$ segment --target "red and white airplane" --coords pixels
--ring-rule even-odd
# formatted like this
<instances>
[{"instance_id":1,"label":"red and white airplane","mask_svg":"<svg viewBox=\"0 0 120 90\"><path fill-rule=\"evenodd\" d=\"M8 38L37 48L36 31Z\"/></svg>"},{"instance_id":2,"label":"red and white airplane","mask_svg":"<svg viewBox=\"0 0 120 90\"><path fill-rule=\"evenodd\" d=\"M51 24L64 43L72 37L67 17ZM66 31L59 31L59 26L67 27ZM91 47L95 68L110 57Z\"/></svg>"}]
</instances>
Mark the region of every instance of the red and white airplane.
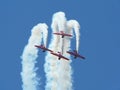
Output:
<instances>
[{"instance_id":1,"label":"red and white airplane","mask_svg":"<svg viewBox=\"0 0 120 90\"><path fill-rule=\"evenodd\" d=\"M48 51L52 52L53 51L47 48L43 45L35 45L35 47L40 48L44 51L42 52Z\"/></svg>"},{"instance_id":2,"label":"red and white airplane","mask_svg":"<svg viewBox=\"0 0 120 90\"><path fill-rule=\"evenodd\" d=\"M74 56L75 60L77 57L84 59L86 58L84 57L79 54L78 53L76 50L73 50L73 52L69 51L66 52L69 53L69 54Z\"/></svg>"},{"instance_id":3,"label":"red and white airplane","mask_svg":"<svg viewBox=\"0 0 120 90\"><path fill-rule=\"evenodd\" d=\"M64 56L59 52L57 53L52 52L50 53L58 57L58 61L59 60L62 58L66 60L70 60Z\"/></svg>"},{"instance_id":4,"label":"red and white airplane","mask_svg":"<svg viewBox=\"0 0 120 90\"><path fill-rule=\"evenodd\" d=\"M72 35L71 34L67 34L63 31L59 31L61 32L53 33L54 34L63 36L61 37L64 38L64 36L72 37Z\"/></svg>"}]
</instances>

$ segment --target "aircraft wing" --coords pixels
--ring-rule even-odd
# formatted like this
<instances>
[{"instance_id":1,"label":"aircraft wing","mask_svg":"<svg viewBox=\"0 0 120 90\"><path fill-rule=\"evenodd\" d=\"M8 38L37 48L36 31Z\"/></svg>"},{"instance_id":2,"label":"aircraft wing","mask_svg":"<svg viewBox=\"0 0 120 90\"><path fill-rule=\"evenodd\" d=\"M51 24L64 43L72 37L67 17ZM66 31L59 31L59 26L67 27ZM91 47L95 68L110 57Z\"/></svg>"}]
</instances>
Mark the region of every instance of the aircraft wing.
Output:
<instances>
[{"instance_id":1,"label":"aircraft wing","mask_svg":"<svg viewBox=\"0 0 120 90\"><path fill-rule=\"evenodd\" d=\"M41 46L35 45L35 47L40 48L41 48Z\"/></svg>"},{"instance_id":2,"label":"aircraft wing","mask_svg":"<svg viewBox=\"0 0 120 90\"><path fill-rule=\"evenodd\" d=\"M53 52L53 51L47 48L44 48L44 50L48 51Z\"/></svg>"},{"instance_id":3,"label":"aircraft wing","mask_svg":"<svg viewBox=\"0 0 120 90\"><path fill-rule=\"evenodd\" d=\"M70 60L69 59L60 54L51 52L51 54L52 54L58 57L59 60L62 58L66 60Z\"/></svg>"},{"instance_id":4,"label":"aircraft wing","mask_svg":"<svg viewBox=\"0 0 120 90\"><path fill-rule=\"evenodd\" d=\"M59 57L59 54L52 52L50 53L52 54Z\"/></svg>"},{"instance_id":5,"label":"aircraft wing","mask_svg":"<svg viewBox=\"0 0 120 90\"><path fill-rule=\"evenodd\" d=\"M83 59L85 59L85 57L80 55L76 56Z\"/></svg>"},{"instance_id":6,"label":"aircraft wing","mask_svg":"<svg viewBox=\"0 0 120 90\"><path fill-rule=\"evenodd\" d=\"M63 56L60 57L64 59L66 60L70 60L69 59Z\"/></svg>"},{"instance_id":7,"label":"aircraft wing","mask_svg":"<svg viewBox=\"0 0 120 90\"><path fill-rule=\"evenodd\" d=\"M71 37L73 35L67 34L62 34L65 36L70 36Z\"/></svg>"},{"instance_id":8,"label":"aircraft wing","mask_svg":"<svg viewBox=\"0 0 120 90\"><path fill-rule=\"evenodd\" d=\"M54 34L63 36L61 37L64 38L64 36L68 36L71 37L72 35L64 33L52 33Z\"/></svg>"},{"instance_id":9,"label":"aircraft wing","mask_svg":"<svg viewBox=\"0 0 120 90\"><path fill-rule=\"evenodd\" d=\"M73 52L67 51L67 53L71 54L69 55L74 55L75 56Z\"/></svg>"},{"instance_id":10,"label":"aircraft wing","mask_svg":"<svg viewBox=\"0 0 120 90\"><path fill-rule=\"evenodd\" d=\"M69 53L71 55L75 56L76 59L78 57L84 59L86 58L83 56L82 56L76 52L74 51L75 52L67 51L67 53Z\"/></svg>"},{"instance_id":11,"label":"aircraft wing","mask_svg":"<svg viewBox=\"0 0 120 90\"><path fill-rule=\"evenodd\" d=\"M35 47L40 48L44 51L42 52L48 51L52 52L53 51L49 49L41 45L42 46L35 45Z\"/></svg>"},{"instance_id":12,"label":"aircraft wing","mask_svg":"<svg viewBox=\"0 0 120 90\"><path fill-rule=\"evenodd\" d=\"M63 35L60 33L52 33L58 35Z\"/></svg>"}]
</instances>

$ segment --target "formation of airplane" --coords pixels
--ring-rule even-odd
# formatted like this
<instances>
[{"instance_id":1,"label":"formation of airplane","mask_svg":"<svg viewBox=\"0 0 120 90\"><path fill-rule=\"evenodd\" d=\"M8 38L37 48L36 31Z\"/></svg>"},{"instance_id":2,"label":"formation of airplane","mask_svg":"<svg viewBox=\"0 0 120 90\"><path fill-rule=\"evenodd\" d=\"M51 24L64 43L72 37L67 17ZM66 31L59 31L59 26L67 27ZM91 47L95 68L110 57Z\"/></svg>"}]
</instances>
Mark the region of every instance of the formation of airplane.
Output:
<instances>
[{"instance_id":1,"label":"formation of airplane","mask_svg":"<svg viewBox=\"0 0 120 90\"><path fill-rule=\"evenodd\" d=\"M58 57L58 61L59 60L62 58L66 60L70 60L64 56L59 52L57 53L52 52L50 53Z\"/></svg>"},{"instance_id":2,"label":"formation of airplane","mask_svg":"<svg viewBox=\"0 0 120 90\"><path fill-rule=\"evenodd\" d=\"M62 55L60 52L56 53L55 53L51 50L47 48L43 45L36 45L34 46L43 50L43 52L48 51L50 51L52 55L54 55L58 57L58 61L59 60L62 58L66 60L70 60L69 59Z\"/></svg>"},{"instance_id":3,"label":"formation of airplane","mask_svg":"<svg viewBox=\"0 0 120 90\"><path fill-rule=\"evenodd\" d=\"M65 60L69 60L69 59L61 54L61 52L59 52L55 53L55 52L47 48L43 45L36 45L34 46L43 50L43 52L48 51L53 55L57 56L59 61L61 58ZM82 59L85 59L85 57L80 55L76 50L72 50L74 51L67 51L65 52L73 56L74 56L75 59L78 57ZM63 36L61 37L64 38L64 36L72 37L72 35L64 33L65 32L61 31L57 33L52 33L54 34Z\"/></svg>"},{"instance_id":4,"label":"formation of airplane","mask_svg":"<svg viewBox=\"0 0 120 90\"><path fill-rule=\"evenodd\" d=\"M61 32L53 33L54 34L63 36L61 37L64 38L64 36L72 37L72 35L71 34L67 34L63 31L59 31Z\"/></svg>"},{"instance_id":5,"label":"formation of airplane","mask_svg":"<svg viewBox=\"0 0 120 90\"><path fill-rule=\"evenodd\" d=\"M76 50L73 50L73 52L71 51L67 51L68 54L69 52L69 54L74 56L75 60L77 57L84 59L85 59L85 57L80 55Z\"/></svg>"}]
</instances>

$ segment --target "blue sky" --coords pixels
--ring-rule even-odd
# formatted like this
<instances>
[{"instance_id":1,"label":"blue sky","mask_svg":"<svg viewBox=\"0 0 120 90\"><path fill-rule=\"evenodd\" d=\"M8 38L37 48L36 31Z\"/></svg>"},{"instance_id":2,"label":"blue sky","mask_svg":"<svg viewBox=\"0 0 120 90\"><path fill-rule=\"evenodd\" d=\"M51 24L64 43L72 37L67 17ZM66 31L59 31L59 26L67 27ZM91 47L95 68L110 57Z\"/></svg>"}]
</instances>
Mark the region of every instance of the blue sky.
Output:
<instances>
[{"instance_id":1,"label":"blue sky","mask_svg":"<svg viewBox=\"0 0 120 90\"><path fill-rule=\"evenodd\" d=\"M73 60L72 64L73 72L73 86L74 90L120 90L120 56L119 58L120 52L120 1L118 0L75 0L63 0L59 1L53 0L51 2L48 0L25 0L27 1L19 0L5 0L0 2L0 39L1 43L0 48L0 72L1 70L0 77L0 90L22 90L21 84L22 84L20 75L21 69L21 61L20 57L22 54L24 46L26 45L29 37L30 36L32 27L37 24L41 22L45 22L49 26L49 30L51 30L50 25L51 25L52 17L53 14L58 11L62 11L66 13L67 20L71 19L75 19L80 23L81 27L81 33L80 48L79 52L83 55L86 56L86 60L82 61L78 59L77 60ZM39 67L38 74L40 75L41 79L41 89L44 90L45 80L45 74L43 69L44 61L39 59L38 57L38 61L37 66ZM38 54L44 59L45 54L41 53ZM50 32L49 35L51 34Z\"/></svg>"}]
</instances>

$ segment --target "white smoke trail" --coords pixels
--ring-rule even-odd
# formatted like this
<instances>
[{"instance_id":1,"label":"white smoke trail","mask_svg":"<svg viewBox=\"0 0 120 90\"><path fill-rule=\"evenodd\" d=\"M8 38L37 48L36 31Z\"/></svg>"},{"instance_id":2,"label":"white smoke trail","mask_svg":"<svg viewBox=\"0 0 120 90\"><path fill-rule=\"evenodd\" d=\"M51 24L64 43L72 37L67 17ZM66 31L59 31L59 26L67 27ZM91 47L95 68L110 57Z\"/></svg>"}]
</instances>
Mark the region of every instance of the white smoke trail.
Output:
<instances>
[{"instance_id":1,"label":"white smoke trail","mask_svg":"<svg viewBox=\"0 0 120 90\"><path fill-rule=\"evenodd\" d=\"M57 57L56 57L52 55L48 52L45 58L45 62L44 66L46 75L47 82L46 83L45 90L57 90L57 86L58 74L56 71L57 71ZM52 35L52 39L50 44L49 47L51 50L56 51L58 50L58 46L60 38L61 37L59 37L56 35ZM55 19L53 19L53 22L51 26L53 31L54 32L58 32L58 27L57 20ZM54 15L53 18L55 17Z\"/></svg>"},{"instance_id":2,"label":"white smoke trail","mask_svg":"<svg viewBox=\"0 0 120 90\"><path fill-rule=\"evenodd\" d=\"M64 13L62 12L58 12L56 13L55 13L53 17L55 22L56 22L58 26L58 30L60 31L64 31L66 26L66 18Z\"/></svg>"},{"instance_id":3,"label":"white smoke trail","mask_svg":"<svg viewBox=\"0 0 120 90\"><path fill-rule=\"evenodd\" d=\"M70 62L72 61L68 61L61 59L61 61L58 61L57 65L58 69L57 71L59 76L58 81L57 79L58 86L57 90L71 90L72 88L72 84L71 80L72 82L71 78L72 80L71 75L71 69ZM63 12L57 12L59 13L55 13L54 16L53 21L55 19L57 22L58 26L58 30L61 31L61 30L64 31L64 32L69 34L67 30L66 24L67 25L66 21L67 23L65 15ZM61 38L61 36L57 36L60 37L59 44L58 42L57 47L59 47L59 51L62 52L63 55L69 58L70 58L68 54L66 54L66 50L67 52L69 50L70 42L70 38L68 37ZM64 81L64 85L63 83Z\"/></svg>"},{"instance_id":4,"label":"white smoke trail","mask_svg":"<svg viewBox=\"0 0 120 90\"><path fill-rule=\"evenodd\" d=\"M31 31L31 35L28 41L28 43L25 47L21 58L22 58L22 70L21 74L23 85L22 84L23 90L38 90L39 88L39 82L40 78L38 78L36 72L38 68L35 67L35 65L37 62L36 60L38 56L37 52L38 54L38 49L33 46L36 45L40 45L42 37L42 33L43 31L41 30L45 29L42 27L46 24L39 24L35 26L34 26L32 30Z\"/></svg>"},{"instance_id":5,"label":"white smoke trail","mask_svg":"<svg viewBox=\"0 0 120 90\"><path fill-rule=\"evenodd\" d=\"M80 39L80 27L79 23L75 20L70 20L69 19L68 24L69 27L74 29L76 37L76 49L78 53L79 47L80 43L79 45Z\"/></svg>"},{"instance_id":6,"label":"white smoke trail","mask_svg":"<svg viewBox=\"0 0 120 90\"><path fill-rule=\"evenodd\" d=\"M58 12L53 15L53 16L52 29L54 33L55 29L54 29L57 25L57 32L64 31L65 33L66 27L66 18L64 13L62 12ZM61 37L63 36L56 36L60 39L58 41L60 45L58 46L56 47L58 47L58 51L62 53L63 53L62 49L63 50L62 46L63 48L63 39ZM54 25L53 24L56 24L56 26Z\"/></svg>"},{"instance_id":7,"label":"white smoke trail","mask_svg":"<svg viewBox=\"0 0 120 90\"><path fill-rule=\"evenodd\" d=\"M72 72L70 64L71 61L66 61L61 59L60 62L57 57L52 55L49 53L47 53L45 65L44 64L46 75L47 81L45 89L48 90L72 90L72 79L71 74ZM63 37L66 39L62 39L61 36L55 35L53 35L49 48L56 52L57 51L63 52L63 55L67 56L69 58L70 55L66 54L66 51L68 51L70 46L70 39L67 37ZM65 15L63 12L58 12L53 15L52 25L51 25L53 32L60 32L58 31L70 32L65 30L67 30L67 25ZM64 46L63 44L64 42Z\"/></svg>"},{"instance_id":8,"label":"white smoke trail","mask_svg":"<svg viewBox=\"0 0 120 90\"><path fill-rule=\"evenodd\" d=\"M44 46L47 47L47 43L48 33L48 29L47 31L48 27L45 23L41 24L40 25L43 35L42 38L43 36Z\"/></svg>"},{"instance_id":9,"label":"white smoke trail","mask_svg":"<svg viewBox=\"0 0 120 90\"><path fill-rule=\"evenodd\" d=\"M58 90L72 90L72 75L71 77L72 73L72 69L70 63L71 63L71 59L70 61L67 61L63 59L61 59L60 63L59 61L58 69L58 73L61 73L59 75L58 85L59 84L58 88L59 86ZM63 41L59 43L63 44L62 47L60 47L63 51L63 55L68 58L70 59L70 55L65 52L70 50L70 37L66 37L66 35L63 39ZM70 30L72 30L68 28L66 19L64 19L65 18L65 13L63 17L61 14L61 18L63 18L63 19L58 19L59 21L64 22L62 23L58 23L62 25L58 25L61 26L58 28L64 28L64 32L68 34L72 34ZM63 21L60 20L65 20ZM62 27L63 26L65 27ZM61 39L62 41L62 38Z\"/></svg>"},{"instance_id":10,"label":"white smoke trail","mask_svg":"<svg viewBox=\"0 0 120 90\"><path fill-rule=\"evenodd\" d=\"M59 61L57 57L53 55L52 55L48 52L45 59L45 65L44 65L46 76L47 81L46 83L45 90L72 90L72 69L71 65L70 65L72 61L70 60L71 61L67 61L63 59L62 59ZM79 35L80 37L79 30L79 23L75 20L71 20L67 21L65 16L64 12L58 12L53 15L52 23L51 28L52 26L52 31L54 32L58 32L63 31L68 34L73 34L73 29L75 30L76 38L76 49L78 52L79 46ZM50 42L49 48L55 52L59 51L63 53L62 54L66 57L70 59L70 55L67 53L65 52L70 50L71 41L70 40L71 38L70 37L66 37L66 35L64 38L60 38L62 37L58 35L53 35L53 34L52 32L52 37L51 44Z\"/></svg>"}]
</instances>

